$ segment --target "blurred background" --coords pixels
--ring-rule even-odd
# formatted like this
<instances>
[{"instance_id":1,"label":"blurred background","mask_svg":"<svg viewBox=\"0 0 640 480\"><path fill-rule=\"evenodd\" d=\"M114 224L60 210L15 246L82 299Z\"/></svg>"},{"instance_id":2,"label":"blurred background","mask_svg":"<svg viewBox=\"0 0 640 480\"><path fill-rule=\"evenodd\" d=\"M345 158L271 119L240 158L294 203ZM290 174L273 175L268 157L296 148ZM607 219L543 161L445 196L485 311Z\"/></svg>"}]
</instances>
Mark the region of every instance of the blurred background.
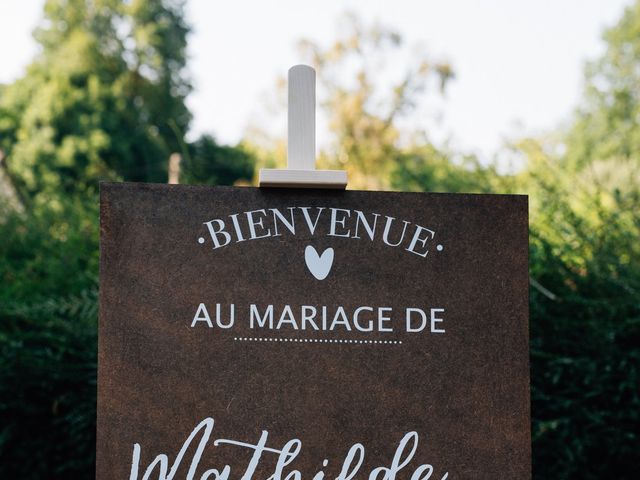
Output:
<instances>
[{"instance_id":1,"label":"blurred background","mask_svg":"<svg viewBox=\"0 0 640 480\"><path fill-rule=\"evenodd\" d=\"M381 190L522 193L530 195L530 279L533 478L538 479L640 479L640 2L629 0L345 1L213 2L197 0L0 0L0 479L88 479L94 477L98 263L98 182L103 180L227 185L255 185L257 169L286 164L286 69L296 63L311 63L318 71L318 156L321 166L348 169L351 188Z\"/></svg>"}]
</instances>

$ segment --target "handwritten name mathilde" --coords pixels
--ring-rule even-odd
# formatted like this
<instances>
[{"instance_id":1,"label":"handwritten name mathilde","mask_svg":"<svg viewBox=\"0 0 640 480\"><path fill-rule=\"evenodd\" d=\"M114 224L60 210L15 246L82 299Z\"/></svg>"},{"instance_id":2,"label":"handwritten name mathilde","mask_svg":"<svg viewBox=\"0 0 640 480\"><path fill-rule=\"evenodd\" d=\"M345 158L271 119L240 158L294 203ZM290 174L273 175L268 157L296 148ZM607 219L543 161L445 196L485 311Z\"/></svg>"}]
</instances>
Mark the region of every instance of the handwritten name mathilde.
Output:
<instances>
[{"instance_id":1,"label":"handwritten name mathilde","mask_svg":"<svg viewBox=\"0 0 640 480\"><path fill-rule=\"evenodd\" d=\"M208 236L214 250L236 243L254 240L281 236L285 234L294 236L302 230L313 236L339 237L375 241L380 240L389 247L402 248L406 251L425 258L429 251L429 242L435 238L435 231L408 221L377 213L367 213L357 210L328 207L288 207L281 210L277 208L258 209L229 215L224 219L218 218L202 222L206 229L206 235L198 238L199 244L205 244ZM329 222L320 222L324 218Z\"/></svg>"},{"instance_id":2,"label":"handwritten name mathilde","mask_svg":"<svg viewBox=\"0 0 640 480\"><path fill-rule=\"evenodd\" d=\"M179 468L187 465L188 460L182 463L187 452L193 450L192 444L197 441L197 446L189 464L186 480L229 480L233 478L240 480L253 480L254 474L264 455L275 455L277 459L274 471L266 480L303 480L303 473L292 466L302 449L302 440L295 438L288 441L280 448L267 447L268 431L263 430L259 440L255 444L239 440L219 438L212 442L210 440L214 425L214 418L206 418L195 427L182 446L171 464L167 454L161 453L147 466L141 480L149 480L155 471L157 480L177 480L176 475ZM447 480L448 472L432 477L436 469L430 464L416 464L410 465L418 449L419 437L417 432L413 431L405 434L398 444L389 466L378 466L369 471L368 480L395 480L399 475L408 480ZM241 477L237 475L232 476L231 468L228 464L221 468L207 468L199 477L200 461L205 450L211 443L214 447L229 446L237 449L252 451L251 457ZM367 478L365 472L361 472L365 457L365 445L355 442L347 452L341 464L340 472L334 480L350 480ZM142 446L138 443L134 443L129 480L139 480ZM325 480L325 473L322 469L313 475L312 480ZM323 468L336 460L323 459Z\"/></svg>"}]
</instances>

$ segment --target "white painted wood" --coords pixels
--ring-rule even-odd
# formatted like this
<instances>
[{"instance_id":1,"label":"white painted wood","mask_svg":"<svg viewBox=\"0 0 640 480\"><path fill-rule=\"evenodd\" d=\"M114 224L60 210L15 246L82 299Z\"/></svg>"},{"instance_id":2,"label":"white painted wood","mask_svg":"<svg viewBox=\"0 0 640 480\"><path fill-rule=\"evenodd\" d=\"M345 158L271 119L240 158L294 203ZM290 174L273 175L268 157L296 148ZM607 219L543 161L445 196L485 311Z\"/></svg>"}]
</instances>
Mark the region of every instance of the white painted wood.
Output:
<instances>
[{"instance_id":1,"label":"white painted wood","mask_svg":"<svg viewBox=\"0 0 640 480\"><path fill-rule=\"evenodd\" d=\"M345 189L347 184L347 172L340 170L315 170L315 71L312 67L305 65L295 65L288 71L288 169L261 169L259 173L259 186L264 187L284 187Z\"/></svg>"},{"instance_id":2,"label":"white painted wood","mask_svg":"<svg viewBox=\"0 0 640 480\"><path fill-rule=\"evenodd\" d=\"M316 90L315 71L312 67L305 65L295 65L289 69L288 74L288 169L311 170L315 169L315 112Z\"/></svg>"},{"instance_id":3,"label":"white painted wood","mask_svg":"<svg viewBox=\"0 0 640 480\"><path fill-rule=\"evenodd\" d=\"M282 169L261 169L259 175L259 183L261 187L282 187L305 188L316 188L345 189L347 184L347 172L342 170L304 170Z\"/></svg>"}]
</instances>

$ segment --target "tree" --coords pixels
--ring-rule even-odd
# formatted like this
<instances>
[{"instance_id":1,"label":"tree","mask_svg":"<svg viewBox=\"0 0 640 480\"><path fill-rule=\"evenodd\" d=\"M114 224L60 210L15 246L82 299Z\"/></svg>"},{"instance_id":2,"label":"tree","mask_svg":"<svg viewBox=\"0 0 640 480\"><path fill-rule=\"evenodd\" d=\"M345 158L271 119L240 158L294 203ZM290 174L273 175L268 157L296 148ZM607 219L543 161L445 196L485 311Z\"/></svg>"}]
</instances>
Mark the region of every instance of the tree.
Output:
<instances>
[{"instance_id":1,"label":"tree","mask_svg":"<svg viewBox=\"0 0 640 480\"><path fill-rule=\"evenodd\" d=\"M582 169L591 162L614 161L621 163L640 157L640 129L638 129L638 118L640 114L640 71L638 67L640 60L640 3L636 2L627 8L619 22L603 34L606 47L604 55L587 65L585 92L584 97L566 141L568 151L565 159L572 168Z\"/></svg>"},{"instance_id":2,"label":"tree","mask_svg":"<svg viewBox=\"0 0 640 480\"><path fill-rule=\"evenodd\" d=\"M96 336L98 285L98 206L79 197L67 200L55 208L44 205L30 210L26 215L2 211L6 204L0 203L0 306L0 477L29 480L93 478L95 470Z\"/></svg>"},{"instance_id":3,"label":"tree","mask_svg":"<svg viewBox=\"0 0 640 480\"><path fill-rule=\"evenodd\" d=\"M328 48L309 40L301 40L299 47L304 57L316 68L319 82L320 104L327 114L332 137L330 146L320 154L319 163L326 167L346 168L349 174L349 185L354 188L390 188L392 174L403 158L403 151L417 145L425 145L423 132L405 130L402 136L400 122L423 102L425 93L432 87L442 90L453 74L449 63L430 61L422 51L412 54L411 63L400 68L393 60L407 53L404 40L398 32L379 24L365 25L352 13L344 17L343 29L337 39ZM400 70L399 76L391 73Z\"/></svg>"},{"instance_id":4,"label":"tree","mask_svg":"<svg viewBox=\"0 0 640 480\"><path fill-rule=\"evenodd\" d=\"M597 479L611 476L622 479L637 478L639 473L640 413L640 241L640 73L640 2L635 2L604 36L606 49L602 57L586 66L584 97L568 130L547 138L525 139L518 144L518 152L527 158L527 168L516 181L518 190L526 189L531 198L530 259L532 281L531 302L531 358L534 478Z\"/></svg>"},{"instance_id":5,"label":"tree","mask_svg":"<svg viewBox=\"0 0 640 480\"><path fill-rule=\"evenodd\" d=\"M477 192L488 193L496 190L500 190L503 180L494 167L481 165L477 158L472 155L457 154L437 147L428 141L421 145L416 145L399 152L390 180L392 188L404 191L459 192Z\"/></svg>"},{"instance_id":6,"label":"tree","mask_svg":"<svg viewBox=\"0 0 640 480\"><path fill-rule=\"evenodd\" d=\"M393 29L377 23L365 25L355 14L347 14L341 19L339 37L327 46L307 39L297 42L302 58L317 69L319 105L329 121L330 141L320 152L317 163L320 167L346 169L349 175L349 188L392 189L418 191L488 191L496 173L494 168L482 166L474 156L456 154L431 142L425 124L424 109L435 94L443 95L447 84L455 76L449 63L430 60L421 48L408 49L403 37ZM261 166L271 168L283 166L286 155L286 142L281 138L274 138L259 127L248 131L248 144ZM282 95L274 110L282 110L286 105ZM287 83L281 77L277 82L282 94Z\"/></svg>"},{"instance_id":7,"label":"tree","mask_svg":"<svg viewBox=\"0 0 640 480\"><path fill-rule=\"evenodd\" d=\"M22 191L32 197L43 194L46 199L56 195L96 191L98 179L120 179L139 181L165 181L168 154L182 148L191 116L183 101L191 88L184 73L186 40L189 29L184 20L181 1L157 0L124 2L120 0L46 0L44 21L34 34L41 47L41 53L29 67L25 76L6 88L0 102L0 138L8 159L7 164Z\"/></svg>"},{"instance_id":8,"label":"tree","mask_svg":"<svg viewBox=\"0 0 640 480\"><path fill-rule=\"evenodd\" d=\"M567 167L577 171L584 171L589 167L603 181L607 177L605 186L624 187L637 185L640 180L640 91L640 68L640 2L635 2L627 8L618 23L603 34L606 47L605 53L597 60L588 64L586 70L586 81L584 99L576 114L576 118L567 136L565 144L567 152L564 158Z\"/></svg>"},{"instance_id":9,"label":"tree","mask_svg":"<svg viewBox=\"0 0 640 480\"><path fill-rule=\"evenodd\" d=\"M251 182L254 175L254 158L252 154L241 146L234 147L219 145L212 136L205 134L194 142L188 145L188 155L183 160L181 176L181 181L185 183L195 183L215 185L234 185L237 181Z\"/></svg>"},{"instance_id":10,"label":"tree","mask_svg":"<svg viewBox=\"0 0 640 480\"><path fill-rule=\"evenodd\" d=\"M640 403L638 388L640 381L640 261L640 225L637 207L640 197L637 187L634 194L622 194L599 188L597 181L568 170L565 158L553 158L537 141L527 140L520 146L529 156L529 166L522 179L532 200L530 225L531 329L532 428L534 479L558 478L594 480L609 476L622 479L637 478L639 457Z\"/></svg>"},{"instance_id":11,"label":"tree","mask_svg":"<svg viewBox=\"0 0 640 480\"><path fill-rule=\"evenodd\" d=\"M10 85L0 87L0 286L0 478L41 479L93 478L95 470L96 356L98 293L98 180L166 181L166 166L171 152L180 152L184 156L183 181L201 183L229 184L253 177L253 157L243 148L220 146L208 135L188 145L183 139L191 118L183 100L191 88L184 74L187 27L183 18L181 0L47 0L44 20L35 35L42 49L23 78Z\"/></svg>"}]
</instances>

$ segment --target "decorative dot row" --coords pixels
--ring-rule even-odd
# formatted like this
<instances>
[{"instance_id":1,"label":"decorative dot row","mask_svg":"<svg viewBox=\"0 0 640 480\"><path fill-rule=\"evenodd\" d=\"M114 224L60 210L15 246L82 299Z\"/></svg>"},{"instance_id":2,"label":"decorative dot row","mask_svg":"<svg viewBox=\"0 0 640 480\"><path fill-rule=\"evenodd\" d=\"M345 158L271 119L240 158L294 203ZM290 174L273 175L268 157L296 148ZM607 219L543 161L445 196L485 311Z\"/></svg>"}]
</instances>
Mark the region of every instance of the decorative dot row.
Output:
<instances>
[{"instance_id":1,"label":"decorative dot row","mask_svg":"<svg viewBox=\"0 0 640 480\"><path fill-rule=\"evenodd\" d=\"M362 340L340 339L312 339L290 338L279 338L257 337L234 337L234 341L263 342L283 342L306 343L336 343L359 344L402 344L402 341L392 340Z\"/></svg>"}]
</instances>

